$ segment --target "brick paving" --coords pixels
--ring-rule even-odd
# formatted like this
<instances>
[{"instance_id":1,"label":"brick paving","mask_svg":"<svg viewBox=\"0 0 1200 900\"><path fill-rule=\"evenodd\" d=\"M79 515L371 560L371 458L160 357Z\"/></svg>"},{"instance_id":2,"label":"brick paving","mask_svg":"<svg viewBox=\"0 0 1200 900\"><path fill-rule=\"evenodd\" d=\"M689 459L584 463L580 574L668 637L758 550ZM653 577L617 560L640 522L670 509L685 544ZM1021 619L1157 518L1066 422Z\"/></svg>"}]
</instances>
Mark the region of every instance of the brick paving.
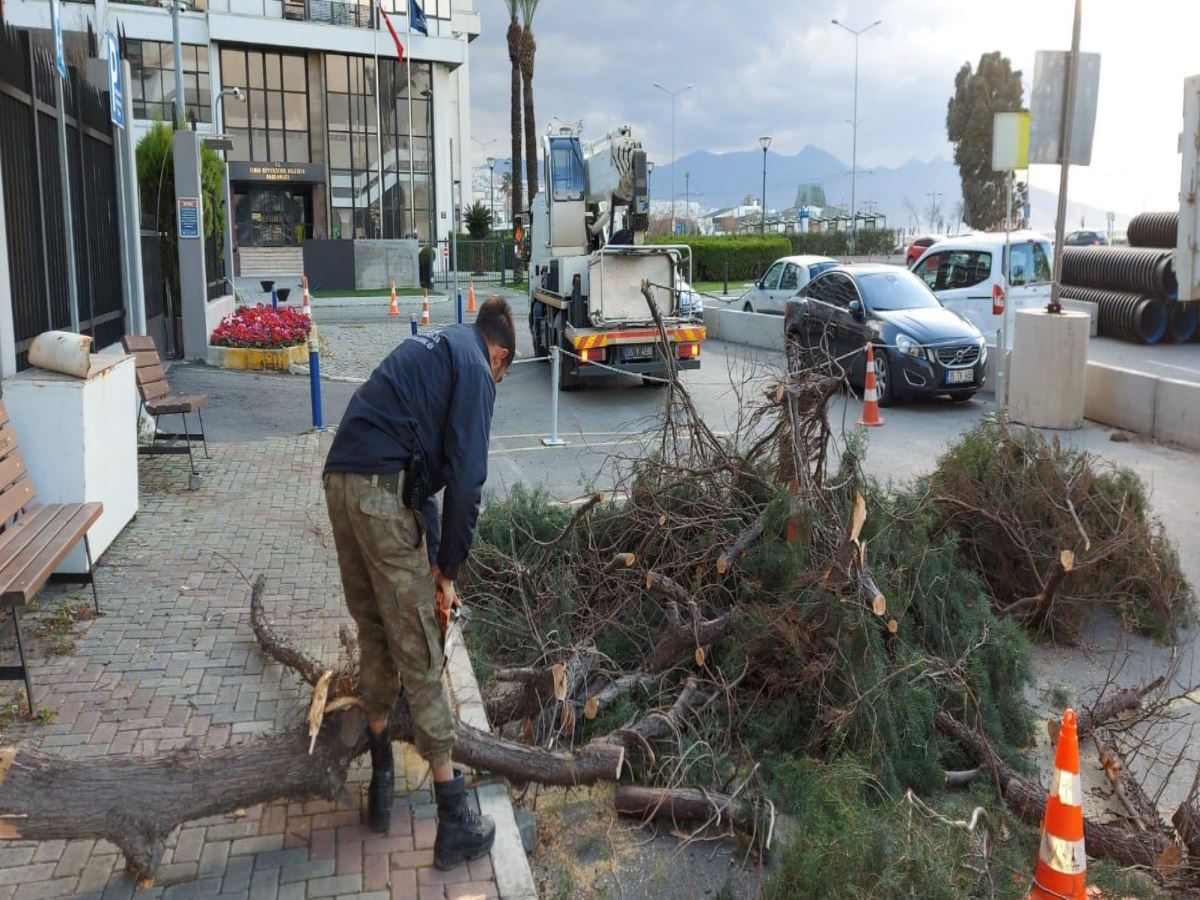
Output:
<instances>
[{"instance_id":1,"label":"brick paving","mask_svg":"<svg viewBox=\"0 0 1200 900\"><path fill-rule=\"evenodd\" d=\"M49 725L21 721L4 730L3 743L18 742L74 758L236 746L302 721L310 690L294 674L263 656L248 625L249 577L266 574L265 607L279 629L313 654L332 663L339 655L338 628L347 622L319 479L325 434L215 446L212 460L201 463L205 486L195 494L187 490L185 458L141 458L141 511L103 556L97 570L103 617L82 625L73 656L32 660L37 706L54 712ZM443 873L431 867L436 811L425 764L405 745L392 834L383 839L361 825L362 792L370 769L361 762L352 768L345 800L271 803L186 824L172 834L153 889L137 891L117 848L105 841L0 842L0 900L77 896L93 898L384 898L486 898L500 895L490 858ZM78 586L49 585L40 597L44 604L79 595ZM459 672L455 691L465 691Z\"/></svg>"}]
</instances>

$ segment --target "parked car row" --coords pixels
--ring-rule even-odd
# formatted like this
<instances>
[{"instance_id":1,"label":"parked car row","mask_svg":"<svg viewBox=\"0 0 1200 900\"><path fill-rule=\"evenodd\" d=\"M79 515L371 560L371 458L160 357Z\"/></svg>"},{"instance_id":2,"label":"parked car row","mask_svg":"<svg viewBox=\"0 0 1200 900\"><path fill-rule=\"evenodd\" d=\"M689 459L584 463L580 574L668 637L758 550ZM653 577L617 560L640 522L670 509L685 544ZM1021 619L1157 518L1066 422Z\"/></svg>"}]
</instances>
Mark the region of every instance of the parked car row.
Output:
<instances>
[{"instance_id":1,"label":"parked car row","mask_svg":"<svg viewBox=\"0 0 1200 900\"><path fill-rule=\"evenodd\" d=\"M782 312L789 353L815 360L835 360L853 385L861 386L865 376L865 345L872 342L880 404L905 396L947 395L958 402L972 397L985 382L988 344L994 344L1003 321L1001 311L1044 306L1050 297L1053 252L1046 236L1025 229L1009 233L977 233L951 238L935 235L921 236L906 249L907 268L895 265L841 265L826 256L793 256L781 258L738 301L742 312Z\"/></svg>"}]
</instances>

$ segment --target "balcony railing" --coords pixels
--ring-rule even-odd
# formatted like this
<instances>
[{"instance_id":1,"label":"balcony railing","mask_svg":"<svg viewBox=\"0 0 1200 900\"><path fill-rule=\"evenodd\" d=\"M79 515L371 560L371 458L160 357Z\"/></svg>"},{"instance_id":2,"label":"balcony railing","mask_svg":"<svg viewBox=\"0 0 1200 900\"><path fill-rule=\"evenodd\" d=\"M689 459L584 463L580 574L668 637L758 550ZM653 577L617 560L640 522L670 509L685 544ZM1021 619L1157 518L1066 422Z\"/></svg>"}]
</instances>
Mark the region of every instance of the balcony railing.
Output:
<instances>
[{"instance_id":1,"label":"balcony railing","mask_svg":"<svg viewBox=\"0 0 1200 900\"><path fill-rule=\"evenodd\" d=\"M376 27L376 13L373 5L339 0L285 0L283 8L284 17L291 20L315 22L345 27L372 28Z\"/></svg>"}]
</instances>

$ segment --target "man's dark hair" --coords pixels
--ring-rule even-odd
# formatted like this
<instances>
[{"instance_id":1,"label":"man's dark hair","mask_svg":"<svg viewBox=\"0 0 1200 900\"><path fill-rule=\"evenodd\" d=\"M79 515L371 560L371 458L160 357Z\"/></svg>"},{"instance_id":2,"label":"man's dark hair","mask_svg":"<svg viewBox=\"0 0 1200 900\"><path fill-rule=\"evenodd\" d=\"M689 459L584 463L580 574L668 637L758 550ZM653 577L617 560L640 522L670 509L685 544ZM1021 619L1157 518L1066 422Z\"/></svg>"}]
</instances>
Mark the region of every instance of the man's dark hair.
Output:
<instances>
[{"instance_id":1,"label":"man's dark hair","mask_svg":"<svg viewBox=\"0 0 1200 900\"><path fill-rule=\"evenodd\" d=\"M515 327L511 309L506 300L501 297L496 296L486 299L480 307L474 323L489 343L508 350L508 361L510 365L515 356L516 348Z\"/></svg>"}]
</instances>

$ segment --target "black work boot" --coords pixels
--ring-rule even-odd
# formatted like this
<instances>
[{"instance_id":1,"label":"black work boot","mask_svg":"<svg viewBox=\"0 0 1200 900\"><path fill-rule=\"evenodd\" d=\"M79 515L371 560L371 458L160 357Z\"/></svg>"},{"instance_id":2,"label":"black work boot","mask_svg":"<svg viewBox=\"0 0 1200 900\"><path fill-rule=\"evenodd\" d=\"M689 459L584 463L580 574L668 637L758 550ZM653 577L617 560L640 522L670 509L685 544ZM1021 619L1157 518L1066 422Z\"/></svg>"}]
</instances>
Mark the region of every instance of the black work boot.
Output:
<instances>
[{"instance_id":1,"label":"black work boot","mask_svg":"<svg viewBox=\"0 0 1200 900\"><path fill-rule=\"evenodd\" d=\"M389 834L394 795L394 765L392 747L389 735L386 731L380 735L375 735L368 730L368 743L370 750L372 766L372 776L368 792L368 825L374 830L382 834Z\"/></svg>"},{"instance_id":2,"label":"black work boot","mask_svg":"<svg viewBox=\"0 0 1200 900\"><path fill-rule=\"evenodd\" d=\"M481 817L472 810L467 800L467 788L463 775L456 770L454 779L447 782L435 782L435 793L438 809L438 824L434 850L434 865L441 870L450 870L465 862L477 859L485 855L491 850L495 835L495 825L491 817Z\"/></svg>"}]
</instances>

